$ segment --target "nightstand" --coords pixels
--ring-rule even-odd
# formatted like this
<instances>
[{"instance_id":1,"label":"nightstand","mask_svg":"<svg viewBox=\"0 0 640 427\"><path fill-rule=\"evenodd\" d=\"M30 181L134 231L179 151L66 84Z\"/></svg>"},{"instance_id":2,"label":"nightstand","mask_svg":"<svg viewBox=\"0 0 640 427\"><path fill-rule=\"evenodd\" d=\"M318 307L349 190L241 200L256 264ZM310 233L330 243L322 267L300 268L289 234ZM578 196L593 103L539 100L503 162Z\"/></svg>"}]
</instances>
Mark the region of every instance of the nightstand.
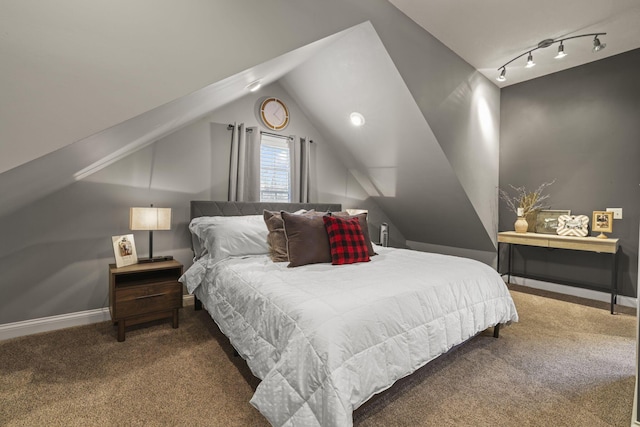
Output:
<instances>
[{"instance_id":1,"label":"nightstand","mask_svg":"<svg viewBox=\"0 0 640 427\"><path fill-rule=\"evenodd\" d=\"M172 318L172 328L178 328L179 316L179 310L182 306L182 285L177 279L182 275L183 267L181 263L172 260L166 261L132 265L118 268L113 264L109 265L110 310L112 321L118 326L117 341L125 341L125 327L164 318Z\"/></svg>"}]
</instances>

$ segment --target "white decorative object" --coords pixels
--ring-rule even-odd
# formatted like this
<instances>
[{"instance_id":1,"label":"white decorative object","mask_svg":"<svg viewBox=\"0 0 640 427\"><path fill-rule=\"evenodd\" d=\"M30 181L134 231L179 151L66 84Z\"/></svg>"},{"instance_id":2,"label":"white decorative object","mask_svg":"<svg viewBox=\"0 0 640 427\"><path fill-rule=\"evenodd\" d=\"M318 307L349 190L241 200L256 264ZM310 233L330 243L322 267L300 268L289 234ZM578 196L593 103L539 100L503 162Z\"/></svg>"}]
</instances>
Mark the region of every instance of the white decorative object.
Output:
<instances>
[{"instance_id":1,"label":"white decorative object","mask_svg":"<svg viewBox=\"0 0 640 427\"><path fill-rule=\"evenodd\" d=\"M588 233L588 229L589 217L585 215L562 215L558 217L558 221L557 234L564 236L574 236L585 237Z\"/></svg>"}]
</instances>

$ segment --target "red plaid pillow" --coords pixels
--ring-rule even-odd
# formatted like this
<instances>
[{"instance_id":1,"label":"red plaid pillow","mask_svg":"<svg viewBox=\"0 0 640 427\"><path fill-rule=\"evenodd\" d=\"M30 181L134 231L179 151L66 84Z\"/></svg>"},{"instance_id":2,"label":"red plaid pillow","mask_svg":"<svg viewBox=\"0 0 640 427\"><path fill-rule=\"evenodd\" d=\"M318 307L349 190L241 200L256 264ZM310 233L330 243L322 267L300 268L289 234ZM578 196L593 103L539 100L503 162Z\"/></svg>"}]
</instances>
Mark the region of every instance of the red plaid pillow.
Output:
<instances>
[{"instance_id":1,"label":"red plaid pillow","mask_svg":"<svg viewBox=\"0 0 640 427\"><path fill-rule=\"evenodd\" d=\"M332 263L334 265L348 264L360 262L366 262L370 261L368 248L361 228L359 219L356 217L348 219L326 215L323 217L324 225L328 235L330 244Z\"/></svg>"}]
</instances>

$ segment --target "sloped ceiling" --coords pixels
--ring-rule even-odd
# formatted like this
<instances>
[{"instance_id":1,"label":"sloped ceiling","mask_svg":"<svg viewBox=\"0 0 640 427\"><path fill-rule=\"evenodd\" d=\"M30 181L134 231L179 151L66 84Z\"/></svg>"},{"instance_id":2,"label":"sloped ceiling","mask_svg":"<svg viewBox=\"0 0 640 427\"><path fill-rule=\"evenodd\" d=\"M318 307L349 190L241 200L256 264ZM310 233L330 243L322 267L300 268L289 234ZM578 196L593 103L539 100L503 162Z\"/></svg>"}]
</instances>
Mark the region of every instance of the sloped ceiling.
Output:
<instances>
[{"instance_id":1,"label":"sloped ceiling","mask_svg":"<svg viewBox=\"0 0 640 427\"><path fill-rule=\"evenodd\" d=\"M577 66L635 49L640 48L640 2L636 0L601 0L590 2L582 0L544 0L528 1L478 0L434 1L388 0L500 87L503 87ZM554 59L559 44L534 52L536 67L525 69L526 56L507 66L507 81L499 82L494 79L499 75L498 68L515 57L535 47L544 39L556 39L598 32L606 32L600 39L608 47L596 53L591 52L593 38L581 38L565 42L566 57L559 60Z\"/></svg>"},{"instance_id":2,"label":"sloped ceiling","mask_svg":"<svg viewBox=\"0 0 640 427\"><path fill-rule=\"evenodd\" d=\"M4 201L0 206L0 214L13 210L91 174L175 131L214 110L247 94L246 86L258 76L265 85L277 80L349 31L345 30L282 55L231 76L192 93L68 145L0 174L0 192ZM12 144L7 144L6 149L11 150Z\"/></svg>"},{"instance_id":3,"label":"sloped ceiling","mask_svg":"<svg viewBox=\"0 0 640 427\"><path fill-rule=\"evenodd\" d=\"M409 240L490 251L495 250L497 163L497 116L499 97L497 90L477 102L473 99L486 82L466 63L386 2L372 2L369 11L334 1L332 7L349 11L350 20L369 14L379 27L366 22L300 47L251 67L80 140L50 152L50 144L33 160L0 173L0 192L4 196L0 214L8 212L88 175L244 94L246 84L259 77L266 83L282 78L283 85L339 153L356 178ZM83 34L67 34L52 22L65 11L51 10L51 17L42 20L42 25L55 26L56 36L70 37L76 45ZM12 23L8 32L9 43L1 44L13 57L23 55L18 41L11 38L21 30ZM367 116L367 125L357 130L348 125L348 115L353 109ZM35 133L24 132L18 139L8 138L16 148L24 138L47 139L45 122ZM58 123L54 142L88 130L67 122L73 134L65 135L65 124ZM235 56L229 59L235 65L258 60L265 52L253 53L249 47L241 61ZM51 52L97 58L78 45ZM151 34L135 35L132 22L126 21L126 34L143 43ZM163 2L167 8L155 18L167 19L172 10L178 16L185 11L173 10L170 2ZM126 70L118 70L119 75L113 86L125 91ZM102 27L98 29L84 28L94 35L103 30L110 36L121 38ZM389 53L376 31L381 31L394 54ZM485 161L485 172L472 167L478 160ZM21 131L29 126L24 121L27 114L19 114ZM89 76L107 71L82 69ZM236 41L242 46L248 36L243 33ZM26 59L38 63L38 52ZM76 120L81 125L89 111ZM79 4L78 13L90 13ZM189 77L181 73L173 82ZM170 40L163 39L171 49L175 48ZM163 26L156 22L151 27L155 30ZM55 99L66 99L62 94L54 94ZM10 123L12 114L1 119ZM329 30L328 24L315 32ZM69 93L70 88L53 88ZM16 75L20 68L7 70ZM138 69L130 75L141 77ZM135 55L144 56L146 52L136 51ZM12 126L3 129L10 135ZM222 73L230 68L220 65ZM149 46L158 47L155 41Z\"/></svg>"},{"instance_id":4,"label":"sloped ceiling","mask_svg":"<svg viewBox=\"0 0 640 427\"><path fill-rule=\"evenodd\" d=\"M370 196L374 198L407 239L443 245L486 250L491 250L490 230L486 228L454 169L371 24L365 23L356 27L337 42L330 45L283 77L281 83L328 140L333 142L343 161ZM362 113L367 121L363 127L353 127L349 121L349 114L354 111Z\"/></svg>"},{"instance_id":5,"label":"sloped ceiling","mask_svg":"<svg viewBox=\"0 0 640 427\"><path fill-rule=\"evenodd\" d=\"M289 19L284 10L291 10L291 16L304 13L309 7L299 2L277 1L121 0L65 0L57 1L24 0L20 1L0 1L0 119L0 173L40 157L224 79L354 25L362 20L344 23L348 18L337 17L311 29L304 19ZM265 30L263 22L279 23L286 22ZM309 14L307 19L316 19L317 15Z\"/></svg>"}]
</instances>

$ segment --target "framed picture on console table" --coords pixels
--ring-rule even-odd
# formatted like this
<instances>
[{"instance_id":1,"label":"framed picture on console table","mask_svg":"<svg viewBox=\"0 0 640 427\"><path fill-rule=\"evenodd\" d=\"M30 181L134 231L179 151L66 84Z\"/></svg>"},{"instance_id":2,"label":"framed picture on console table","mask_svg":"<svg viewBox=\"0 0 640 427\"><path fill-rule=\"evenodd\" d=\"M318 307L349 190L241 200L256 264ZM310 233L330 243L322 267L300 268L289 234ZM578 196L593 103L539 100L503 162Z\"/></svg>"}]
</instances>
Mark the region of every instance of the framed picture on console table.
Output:
<instances>
[{"instance_id":1,"label":"framed picture on console table","mask_svg":"<svg viewBox=\"0 0 640 427\"><path fill-rule=\"evenodd\" d=\"M543 234L557 234L558 218L562 215L570 215L572 210L540 210L537 214L535 232Z\"/></svg>"},{"instance_id":2,"label":"framed picture on console table","mask_svg":"<svg viewBox=\"0 0 640 427\"><path fill-rule=\"evenodd\" d=\"M592 232L606 232L611 233L613 224L613 212L605 211L593 211Z\"/></svg>"}]
</instances>

